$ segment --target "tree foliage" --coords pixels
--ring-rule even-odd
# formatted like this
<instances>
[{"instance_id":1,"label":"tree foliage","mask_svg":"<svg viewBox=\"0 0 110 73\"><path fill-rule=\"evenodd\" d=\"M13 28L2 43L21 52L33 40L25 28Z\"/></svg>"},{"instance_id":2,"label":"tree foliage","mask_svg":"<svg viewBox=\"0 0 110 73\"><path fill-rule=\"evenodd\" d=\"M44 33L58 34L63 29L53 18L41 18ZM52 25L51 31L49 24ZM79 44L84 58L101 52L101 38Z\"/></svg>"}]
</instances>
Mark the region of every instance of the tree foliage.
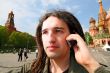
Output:
<instances>
[{"instance_id":1,"label":"tree foliage","mask_svg":"<svg viewBox=\"0 0 110 73\"><path fill-rule=\"evenodd\" d=\"M87 32L85 32L85 38L87 45L91 44L93 41L92 36Z\"/></svg>"},{"instance_id":2,"label":"tree foliage","mask_svg":"<svg viewBox=\"0 0 110 73\"><path fill-rule=\"evenodd\" d=\"M15 46L13 47L20 48L31 48L36 45L35 40L34 41L33 36L29 35L28 33L18 32L14 31L16 32L12 32L12 34L10 35L8 43L11 45L12 44Z\"/></svg>"},{"instance_id":3,"label":"tree foliage","mask_svg":"<svg viewBox=\"0 0 110 73\"><path fill-rule=\"evenodd\" d=\"M100 35L100 33L94 36L95 40L96 39L108 38L110 38L110 34L108 33L101 33Z\"/></svg>"},{"instance_id":4,"label":"tree foliage","mask_svg":"<svg viewBox=\"0 0 110 73\"><path fill-rule=\"evenodd\" d=\"M9 32L7 28L3 26L0 26L0 47L6 46L4 45L7 43L9 35Z\"/></svg>"},{"instance_id":5,"label":"tree foliage","mask_svg":"<svg viewBox=\"0 0 110 73\"><path fill-rule=\"evenodd\" d=\"M6 49L11 49L16 48L14 49L21 48L27 48L31 50L36 46L36 42L35 38L31 35L25 32L13 31L11 34L10 32L5 26L1 26L0 24L0 51Z\"/></svg>"}]
</instances>

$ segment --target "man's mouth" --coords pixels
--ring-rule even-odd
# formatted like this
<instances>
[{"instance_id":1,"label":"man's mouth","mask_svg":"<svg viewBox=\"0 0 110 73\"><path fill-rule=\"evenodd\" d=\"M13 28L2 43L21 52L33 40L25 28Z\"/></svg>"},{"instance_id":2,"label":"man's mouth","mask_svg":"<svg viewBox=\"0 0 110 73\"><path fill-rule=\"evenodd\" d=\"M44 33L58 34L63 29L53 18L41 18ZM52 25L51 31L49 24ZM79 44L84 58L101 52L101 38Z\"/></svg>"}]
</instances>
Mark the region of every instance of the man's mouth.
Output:
<instances>
[{"instance_id":1,"label":"man's mouth","mask_svg":"<svg viewBox=\"0 0 110 73\"><path fill-rule=\"evenodd\" d=\"M57 46L49 46L46 48L50 51L53 51L57 49L59 47Z\"/></svg>"}]
</instances>

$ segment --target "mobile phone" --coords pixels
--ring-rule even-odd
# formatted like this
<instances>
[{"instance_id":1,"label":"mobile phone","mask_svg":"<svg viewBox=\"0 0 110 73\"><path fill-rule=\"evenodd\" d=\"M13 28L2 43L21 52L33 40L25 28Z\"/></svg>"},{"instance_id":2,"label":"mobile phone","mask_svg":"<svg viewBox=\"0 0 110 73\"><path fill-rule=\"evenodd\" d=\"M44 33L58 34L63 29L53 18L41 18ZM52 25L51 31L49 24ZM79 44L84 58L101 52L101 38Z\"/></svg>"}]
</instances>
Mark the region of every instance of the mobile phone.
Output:
<instances>
[{"instance_id":1,"label":"mobile phone","mask_svg":"<svg viewBox=\"0 0 110 73\"><path fill-rule=\"evenodd\" d=\"M77 41L75 40L67 40L67 44L68 44L70 48L76 45L77 45Z\"/></svg>"}]
</instances>

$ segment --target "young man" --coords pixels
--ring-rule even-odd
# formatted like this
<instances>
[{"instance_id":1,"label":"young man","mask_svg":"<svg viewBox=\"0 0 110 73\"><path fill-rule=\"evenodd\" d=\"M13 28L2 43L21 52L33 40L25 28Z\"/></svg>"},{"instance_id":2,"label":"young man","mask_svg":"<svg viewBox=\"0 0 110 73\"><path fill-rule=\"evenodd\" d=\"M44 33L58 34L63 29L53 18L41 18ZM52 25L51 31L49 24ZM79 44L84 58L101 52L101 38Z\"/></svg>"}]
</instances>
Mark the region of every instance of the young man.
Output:
<instances>
[{"instance_id":1,"label":"young man","mask_svg":"<svg viewBox=\"0 0 110 73\"><path fill-rule=\"evenodd\" d=\"M37 60L35 61L34 62L32 66L32 73L109 73L109 71L105 70L92 56L89 52L89 51L85 42L83 41L85 40L82 28L79 22L76 18L75 16L68 12L63 10L61 11L55 11L48 13L45 14L41 19L37 28L36 36L37 36L38 54ZM71 47L69 47L68 43L67 45L67 41L71 41L69 40L76 40L77 42L77 44Z\"/></svg>"}]
</instances>

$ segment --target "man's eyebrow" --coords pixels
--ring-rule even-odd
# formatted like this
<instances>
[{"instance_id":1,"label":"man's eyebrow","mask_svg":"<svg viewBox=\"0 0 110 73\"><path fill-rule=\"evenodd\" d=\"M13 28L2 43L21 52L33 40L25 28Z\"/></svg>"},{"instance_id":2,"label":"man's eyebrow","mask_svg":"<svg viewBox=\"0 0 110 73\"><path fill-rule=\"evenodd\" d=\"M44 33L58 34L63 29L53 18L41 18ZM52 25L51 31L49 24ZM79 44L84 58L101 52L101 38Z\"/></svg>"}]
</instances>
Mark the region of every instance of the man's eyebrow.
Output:
<instances>
[{"instance_id":1,"label":"man's eyebrow","mask_svg":"<svg viewBox=\"0 0 110 73\"><path fill-rule=\"evenodd\" d=\"M64 28L62 27L55 27L52 29L60 29L64 30ZM46 28L47 29L43 29L40 31L44 31L48 29Z\"/></svg>"},{"instance_id":2,"label":"man's eyebrow","mask_svg":"<svg viewBox=\"0 0 110 73\"><path fill-rule=\"evenodd\" d=\"M64 30L64 28L62 27L56 27L53 29L60 29Z\"/></svg>"},{"instance_id":3,"label":"man's eyebrow","mask_svg":"<svg viewBox=\"0 0 110 73\"><path fill-rule=\"evenodd\" d=\"M42 29L41 32L45 31L46 30L48 29Z\"/></svg>"}]
</instances>

